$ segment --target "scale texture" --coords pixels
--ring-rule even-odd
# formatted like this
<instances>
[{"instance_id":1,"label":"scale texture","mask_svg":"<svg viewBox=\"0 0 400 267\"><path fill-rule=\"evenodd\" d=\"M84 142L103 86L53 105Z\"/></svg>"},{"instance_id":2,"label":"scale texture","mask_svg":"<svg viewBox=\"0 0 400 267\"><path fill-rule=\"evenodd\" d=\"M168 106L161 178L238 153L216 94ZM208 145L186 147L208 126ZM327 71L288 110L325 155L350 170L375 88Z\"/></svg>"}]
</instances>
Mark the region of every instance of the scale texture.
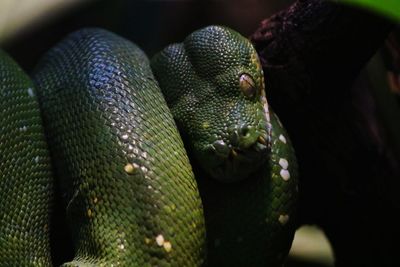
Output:
<instances>
[{"instance_id":1,"label":"scale texture","mask_svg":"<svg viewBox=\"0 0 400 267\"><path fill-rule=\"evenodd\" d=\"M202 206L193 173L180 137L172 117L150 68L148 59L138 47L124 39L104 30L96 29L84 29L70 35L46 54L42 59L33 76L38 86L38 92L57 181L61 189L75 249L75 258L63 266L200 266L204 258L205 234Z\"/></svg>"},{"instance_id":2,"label":"scale texture","mask_svg":"<svg viewBox=\"0 0 400 267\"><path fill-rule=\"evenodd\" d=\"M40 115L39 106L33 85L29 78L12 59L7 56L4 52L0 51L0 189L0 266L14 267L37 266L51 266L49 238L49 223L53 186L49 155L42 126L42 121Z\"/></svg>"},{"instance_id":3,"label":"scale texture","mask_svg":"<svg viewBox=\"0 0 400 267\"><path fill-rule=\"evenodd\" d=\"M235 31L220 26L210 26L190 34L182 44L173 44L154 57L152 67L163 90L162 94L146 56L137 46L116 35L101 29L84 29L70 35L47 53L36 68L34 75L57 185L63 202L57 214L64 214L72 237L75 256L62 266L282 266L294 236L297 193L297 163L289 138L275 114L270 110L266 98L263 72L256 52L250 42ZM48 154L35 89L27 76L5 54L0 54L1 138L0 148L2 153L0 186L5 189L0 192L0 266L51 266L48 230L53 188ZM180 129L191 157L190 163L174 120ZM55 242L54 252L63 249L63 244ZM65 230L55 227L53 233ZM204 241L207 227L208 243ZM191 165L196 172L196 183Z\"/></svg>"},{"instance_id":4,"label":"scale texture","mask_svg":"<svg viewBox=\"0 0 400 267\"><path fill-rule=\"evenodd\" d=\"M213 180L202 172L200 168L194 168L203 202L207 229L208 243L208 258L209 266L281 266L285 261L291 245L296 227L297 175L297 164L293 149L286 133L279 123L274 114L271 118L272 129L271 136L273 141L267 161L260 172L250 179L230 184L223 184ZM281 172L286 170L290 176L287 180L283 179Z\"/></svg>"},{"instance_id":5,"label":"scale texture","mask_svg":"<svg viewBox=\"0 0 400 267\"><path fill-rule=\"evenodd\" d=\"M287 135L275 114L269 109L265 92L263 73L256 51L248 40L231 29L217 26L210 26L193 33L186 38L183 43L170 45L152 59L152 68L183 136L189 152L203 202L207 232L208 266L282 266L290 248L296 227L297 175L297 163L293 148ZM243 135L232 133L229 129L249 129ZM244 146L241 140L253 136L253 142ZM249 87L254 87L255 93L251 95L246 94ZM229 151L226 157L221 156L221 151ZM237 179L229 179L238 174L244 175ZM215 171L222 163L226 168ZM243 74L248 83L243 87Z\"/></svg>"}]
</instances>

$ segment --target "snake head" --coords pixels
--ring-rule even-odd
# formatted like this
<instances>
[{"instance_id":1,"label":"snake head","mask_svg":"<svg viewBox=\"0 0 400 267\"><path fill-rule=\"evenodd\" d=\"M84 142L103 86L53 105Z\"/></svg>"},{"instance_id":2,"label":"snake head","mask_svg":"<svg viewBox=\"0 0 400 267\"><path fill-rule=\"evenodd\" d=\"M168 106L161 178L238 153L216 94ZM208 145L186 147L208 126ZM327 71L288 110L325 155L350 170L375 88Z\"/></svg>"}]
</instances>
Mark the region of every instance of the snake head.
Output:
<instances>
[{"instance_id":1,"label":"snake head","mask_svg":"<svg viewBox=\"0 0 400 267\"><path fill-rule=\"evenodd\" d=\"M215 179L226 182L231 182L247 178L259 170L266 161L270 145L270 128L268 106L264 90L264 78L261 66L256 51L250 42L238 33L228 28L219 26L210 26L194 32L187 37L183 43L173 44L167 47L152 59L152 69L159 83L168 105L171 110L189 153L193 155L198 165Z\"/></svg>"}]
</instances>

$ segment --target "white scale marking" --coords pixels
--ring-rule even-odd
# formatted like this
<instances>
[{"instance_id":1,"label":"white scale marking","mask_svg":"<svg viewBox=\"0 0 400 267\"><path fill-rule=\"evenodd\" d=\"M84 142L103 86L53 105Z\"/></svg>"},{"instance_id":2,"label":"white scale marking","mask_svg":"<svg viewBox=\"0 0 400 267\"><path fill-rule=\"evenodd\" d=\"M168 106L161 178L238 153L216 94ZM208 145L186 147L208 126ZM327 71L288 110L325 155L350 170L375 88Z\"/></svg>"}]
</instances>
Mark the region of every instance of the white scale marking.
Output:
<instances>
[{"instance_id":1,"label":"white scale marking","mask_svg":"<svg viewBox=\"0 0 400 267\"><path fill-rule=\"evenodd\" d=\"M164 242L164 239L163 234L162 236L161 234L157 236L156 239L155 239L158 246L163 246Z\"/></svg>"},{"instance_id":2,"label":"white scale marking","mask_svg":"<svg viewBox=\"0 0 400 267\"><path fill-rule=\"evenodd\" d=\"M286 144L287 142L285 137L281 134L279 137L279 139L282 143Z\"/></svg>"},{"instance_id":3,"label":"white scale marking","mask_svg":"<svg viewBox=\"0 0 400 267\"><path fill-rule=\"evenodd\" d=\"M35 93L34 95L34 92L32 88L28 88L27 92L28 90L28 94L30 97L34 97Z\"/></svg>"},{"instance_id":4,"label":"white scale marking","mask_svg":"<svg viewBox=\"0 0 400 267\"><path fill-rule=\"evenodd\" d=\"M284 158L280 158L279 163L280 166L285 170L287 170L289 165L288 161Z\"/></svg>"},{"instance_id":5,"label":"white scale marking","mask_svg":"<svg viewBox=\"0 0 400 267\"><path fill-rule=\"evenodd\" d=\"M282 169L281 168L280 174L283 180L288 181L290 178L290 172L288 170Z\"/></svg>"}]
</instances>

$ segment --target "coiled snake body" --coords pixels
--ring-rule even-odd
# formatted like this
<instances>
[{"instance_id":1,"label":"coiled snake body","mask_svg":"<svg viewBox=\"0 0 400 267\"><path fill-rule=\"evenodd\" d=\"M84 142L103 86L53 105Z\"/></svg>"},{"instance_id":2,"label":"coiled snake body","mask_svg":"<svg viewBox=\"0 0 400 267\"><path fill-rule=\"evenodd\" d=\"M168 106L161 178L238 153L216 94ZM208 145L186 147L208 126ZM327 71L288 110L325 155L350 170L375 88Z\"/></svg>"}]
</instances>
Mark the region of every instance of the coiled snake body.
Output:
<instances>
[{"instance_id":1,"label":"coiled snake body","mask_svg":"<svg viewBox=\"0 0 400 267\"><path fill-rule=\"evenodd\" d=\"M49 223L53 200L53 187L59 188L76 255L65 266L249 266L282 265L293 238L297 178L295 157L288 138L279 121L269 108L265 96L263 75L256 52L247 39L230 29L217 26L211 26L192 33L182 43L169 46L154 57L150 63L144 53L128 40L101 29L83 29L70 35L46 54L39 63L33 74L34 84L5 53L0 56L1 131L0 154L0 266L51 266L49 232L64 229L53 229Z\"/></svg>"}]
</instances>

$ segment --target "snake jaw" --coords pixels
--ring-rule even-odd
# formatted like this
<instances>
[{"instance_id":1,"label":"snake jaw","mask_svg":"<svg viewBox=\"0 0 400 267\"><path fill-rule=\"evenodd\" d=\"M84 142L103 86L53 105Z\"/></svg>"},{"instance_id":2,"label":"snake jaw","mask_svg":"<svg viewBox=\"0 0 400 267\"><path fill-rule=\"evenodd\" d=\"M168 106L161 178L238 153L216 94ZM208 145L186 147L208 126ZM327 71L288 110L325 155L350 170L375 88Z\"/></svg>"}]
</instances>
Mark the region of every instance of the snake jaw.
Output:
<instances>
[{"instance_id":1,"label":"snake jaw","mask_svg":"<svg viewBox=\"0 0 400 267\"><path fill-rule=\"evenodd\" d=\"M239 147L223 140L218 140L214 142L206 148L204 155L199 157L199 161L202 159L208 163L202 165L208 167L204 168L214 179L224 182L232 182L245 179L251 176L266 162L269 145L266 133L260 132L251 145L247 147Z\"/></svg>"},{"instance_id":2,"label":"snake jaw","mask_svg":"<svg viewBox=\"0 0 400 267\"><path fill-rule=\"evenodd\" d=\"M230 154L230 150L227 144L222 140L216 140L211 146L212 151L214 151L217 156L221 158L228 158L229 154Z\"/></svg>"},{"instance_id":3,"label":"snake jaw","mask_svg":"<svg viewBox=\"0 0 400 267\"><path fill-rule=\"evenodd\" d=\"M255 146L255 150L258 152L262 152L267 150L268 145L269 144L265 143L258 142Z\"/></svg>"},{"instance_id":4,"label":"snake jaw","mask_svg":"<svg viewBox=\"0 0 400 267\"><path fill-rule=\"evenodd\" d=\"M232 147L230 155L232 155L232 157L237 157L238 156L238 152L233 148Z\"/></svg>"},{"instance_id":5,"label":"snake jaw","mask_svg":"<svg viewBox=\"0 0 400 267\"><path fill-rule=\"evenodd\" d=\"M260 135L257 141L262 144L266 146L267 146L267 142L263 136L261 135Z\"/></svg>"}]
</instances>

